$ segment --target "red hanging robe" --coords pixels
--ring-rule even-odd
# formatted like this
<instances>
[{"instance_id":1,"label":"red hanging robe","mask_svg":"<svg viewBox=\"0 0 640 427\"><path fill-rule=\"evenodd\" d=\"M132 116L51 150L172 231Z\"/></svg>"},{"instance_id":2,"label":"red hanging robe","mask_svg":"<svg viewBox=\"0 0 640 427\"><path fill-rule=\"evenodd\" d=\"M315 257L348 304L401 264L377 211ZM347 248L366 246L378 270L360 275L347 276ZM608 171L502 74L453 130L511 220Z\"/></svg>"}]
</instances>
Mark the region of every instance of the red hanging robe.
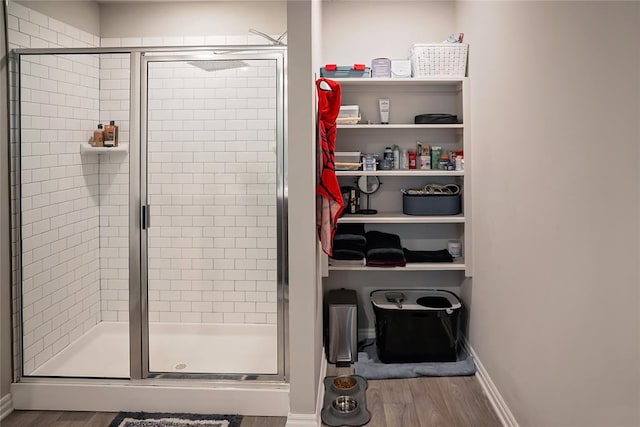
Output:
<instances>
[{"instance_id":1,"label":"red hanging robe","mask_svg":"<svg viewBox=\"0 0 640 427\"><path fill-rule=\"evenodd\" d=\"M319 167L319 178L317 187L316 214L316 220L319 237L323 251L329 255L332 255L333 240L339 216L344 208L344 204L338 180L335 173L335 152L336 130L336 119L339 113L341 102L341 87L339 83L325 78L321 78L316 81L318 96L318 116L319 144L321 151L321 163Z\"/></svg>"}]
</instances>

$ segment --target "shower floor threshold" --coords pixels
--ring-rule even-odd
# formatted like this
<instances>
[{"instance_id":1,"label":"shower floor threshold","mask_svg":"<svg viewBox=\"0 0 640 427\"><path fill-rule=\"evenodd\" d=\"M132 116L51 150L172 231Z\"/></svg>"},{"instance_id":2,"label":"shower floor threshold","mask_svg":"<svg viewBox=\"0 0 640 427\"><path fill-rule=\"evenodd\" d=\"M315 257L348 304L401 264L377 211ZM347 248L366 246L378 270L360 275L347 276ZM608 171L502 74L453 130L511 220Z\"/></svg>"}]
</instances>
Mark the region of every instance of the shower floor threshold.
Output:
<instances>
[{"instance_id":1,"label":"shower floor threshold","mask_svg":"<svg viewBox=\"0 0 640 427\"><path fill-rule=\"evenodd\" d=\"M277 374L277 326L261 324L231 324L151 323L149 327L149 371L153 372L236 374ZM79 338L30 374L36 376L119 378L129 378L130 361L129 356L129 324L124 322L101 322L92 328Z\"/></svg>"}]
</instances>

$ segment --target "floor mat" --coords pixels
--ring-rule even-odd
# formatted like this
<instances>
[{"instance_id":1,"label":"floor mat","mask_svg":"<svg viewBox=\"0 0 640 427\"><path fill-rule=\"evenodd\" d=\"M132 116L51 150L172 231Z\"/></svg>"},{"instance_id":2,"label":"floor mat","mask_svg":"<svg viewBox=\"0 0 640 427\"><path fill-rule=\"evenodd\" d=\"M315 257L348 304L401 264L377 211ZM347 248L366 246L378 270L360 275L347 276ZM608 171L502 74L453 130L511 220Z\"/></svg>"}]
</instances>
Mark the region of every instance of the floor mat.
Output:
<instances>
[{"instance_id":1,"label":"floor mat","mask_svg":"<svg viewBox=\"0 0 640 427\"><path fill-rule=\"evenodd\" d=\"M355 365L355 374L359 375L367 379L382 379L422 377L471 376L476 373L476 366L472 355L467 353L465 349L461 346L456 361L450 362L406 363L383 363L377 358L375 343L369 345L358 353L358 360Z\"/></svg>"},{"instance_id":2,"label":"floor mat","mask_svg":"<svg viewBox=\"0 0 640 427\"><path fill-rule=\"evenodd\" d=\"M108 427L240 427L242 416L238 415L197 414L169 413L126 412L125 412L120 412L111 423Z\"/></svg>"}]
</instances>

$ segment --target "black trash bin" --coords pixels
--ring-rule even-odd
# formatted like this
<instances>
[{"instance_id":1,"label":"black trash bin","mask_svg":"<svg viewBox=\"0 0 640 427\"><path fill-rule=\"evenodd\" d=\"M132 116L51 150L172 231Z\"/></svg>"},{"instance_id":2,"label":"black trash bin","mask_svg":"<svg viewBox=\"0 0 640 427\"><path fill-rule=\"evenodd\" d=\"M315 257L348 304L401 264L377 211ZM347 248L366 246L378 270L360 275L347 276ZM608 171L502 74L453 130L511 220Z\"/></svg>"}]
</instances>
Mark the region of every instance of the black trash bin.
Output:
<instances>
[{"instance_id":1,"label":"black trash bin","mask_svg":"<svg viewBox=\"0 0 640 427\"><path fill-rule=\"evenodd\" d=\"M455 361L459 345L461 303L458 297L449 291L437 290L379 290L371 293L371 301L375 315L376 343L378 358L385 363L434 362Z\"/></svg>"}]
</instances>

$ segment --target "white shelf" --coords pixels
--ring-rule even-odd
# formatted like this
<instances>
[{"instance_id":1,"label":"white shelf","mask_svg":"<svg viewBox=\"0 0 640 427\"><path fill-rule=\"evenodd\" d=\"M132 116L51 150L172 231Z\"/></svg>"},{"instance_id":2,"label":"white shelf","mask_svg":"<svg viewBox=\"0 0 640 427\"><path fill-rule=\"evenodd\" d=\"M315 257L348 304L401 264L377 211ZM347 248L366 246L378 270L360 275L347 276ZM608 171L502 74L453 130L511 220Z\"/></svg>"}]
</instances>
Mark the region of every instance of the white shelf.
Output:
<instances>
[{"instance_id":1,"label":"white shelf","mask_svg":"<svg viewBox=\"0 0 640 427\"><path fill-rule=\"evenodd\" d=\"M95 147L87 143L80 143L80 154L88 153L92 153L99 154L117 152L124 152L124 153L128 152L128 143L122 143L117 147Z\"/></svg>"},{"instance_id":2,"label":"white shelf","mask_svg":"<svg viewBox=\"0 0 640 427\"><path fill-rule=\"evenodd\" d=\"M462 83L467 77L432 77L430 78L340 78L330 79L343 84L352 84L356 85L365 84L396 84L400 85L413 84L419 85L430 84L443 84Z\"/></svg>"},{"instance_id":3,"label":"white shelf","mask_svg":"<svg viewBox=\"0 0 640 427\"><path fill-rule=\"evenodd\" d=\"M433 170L422 170L417 169L413 170L387 170L365 171L360 170L354 171L336 171L336 176L359 176L402 177L413 177L428 176L432 177L441 176L464 176L464 171L455 171Z\"/></svg>"},{"instance_id":4,"label":"white shelf","mask_svg":"<svg viewBox=\"0 0 640 427\"><path fill-rule=\"evenodd\" d=\"M465 124L338 124L337 127L339 129L357 129L361 130L368 129L439 129L463 129Z\"/></svg>"},{"instance_id":5,"label":"white shelf","mask_svg":"<svg viewBox=\"0 0 640 427\"><path fill-rule=\"evenodd\" d=\"M451 263L407 263L406 267L378 267L356 266L333 266L329 264L328 269L331 271L394 271L392 272L401 271L464 271L466 267L463 259L458 259Z\"/></svg>"},{"instance_id":6,"label":"white shelf","mask_svg":"<svg viewBox=\"0 0 640 427\"><path fill-rule=\"evenodd\" d=\"M440 224L461 223L465 223L465 218L462 214L445 216L430 216L408 215L398 212L382 212L374 215L346 214L337 221L340 223L367 223L390 224Z\"/></svg>"}]
</instances>

